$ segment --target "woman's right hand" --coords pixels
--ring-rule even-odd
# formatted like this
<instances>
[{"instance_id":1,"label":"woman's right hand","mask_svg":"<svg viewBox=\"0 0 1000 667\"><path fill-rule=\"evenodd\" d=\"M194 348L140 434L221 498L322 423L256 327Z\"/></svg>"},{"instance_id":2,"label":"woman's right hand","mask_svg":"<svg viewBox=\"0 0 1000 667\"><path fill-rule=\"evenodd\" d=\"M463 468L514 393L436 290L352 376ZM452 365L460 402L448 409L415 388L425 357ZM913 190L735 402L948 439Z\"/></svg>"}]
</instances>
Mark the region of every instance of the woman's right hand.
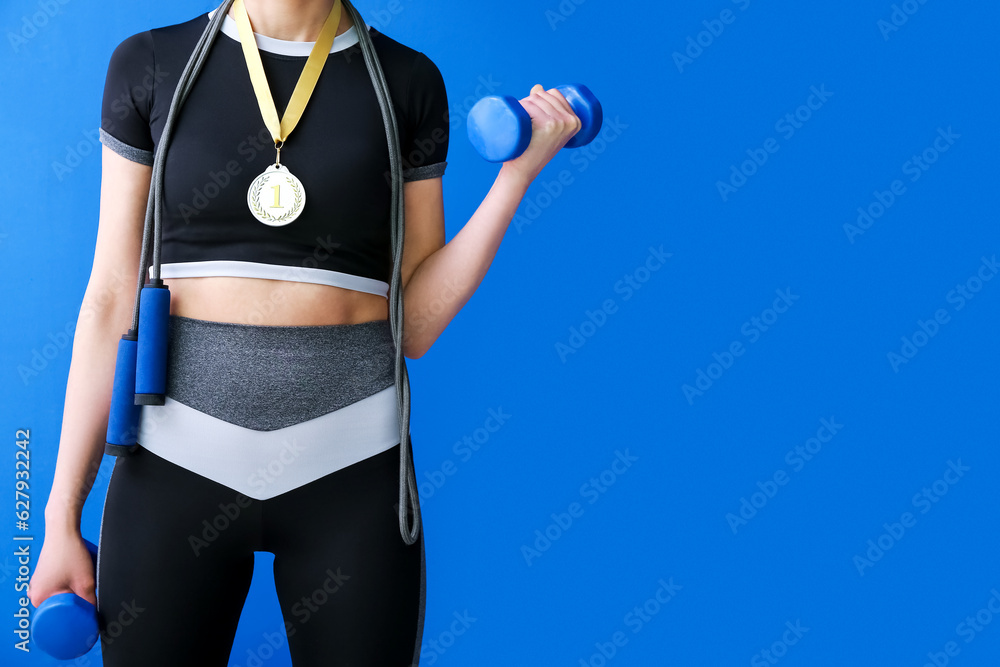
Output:
<instances>
[{"instance_id":1,"label":"woman's right hand","mask_svg":"<svg viewBox=\"0 0 1000 667\"><path fill-rule=\"evenodd\" d=\"M502 171L513 172L530 184L547 164L582 127L582 122L576 115L566 98L555 88L545 90L539 83L531 88L529 96L519 101L531 119L532 133L529 144L523 153L518 157L503 163Z\"/></svg>"},{"instance_id":2,"label":"woman's right hand","mask_svg":"<svg viewBox=\"0 0 1000 667\"><path fill-rule=\"evenodd\" d=\"M37 564L30 580L27 593L31 602L36 608L51 596L60 593L72 592L96 606L95 575L94 562L79 532L47 530Z\"/></svg>"}]
</instances>

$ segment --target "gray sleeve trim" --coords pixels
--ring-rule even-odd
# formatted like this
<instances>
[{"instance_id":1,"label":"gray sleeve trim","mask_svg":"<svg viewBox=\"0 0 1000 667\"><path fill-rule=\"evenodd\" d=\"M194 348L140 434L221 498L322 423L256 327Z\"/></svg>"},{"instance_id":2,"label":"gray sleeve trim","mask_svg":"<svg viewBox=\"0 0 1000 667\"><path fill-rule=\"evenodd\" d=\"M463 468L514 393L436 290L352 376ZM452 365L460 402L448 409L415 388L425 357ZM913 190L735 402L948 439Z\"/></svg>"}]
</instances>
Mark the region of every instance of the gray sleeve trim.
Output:
<instances>
[{"instance_id":1,"label":"gray sleeve trim","mask_svg":"<svg viewBox=\"0 0 1000 667\"><path fill-rule=\"evenodd\" d=\"M446 168L447 162L440 162L435 164L425 165L409 169L404 169L402 173L404 182L434 178L443 176Z\"/></svg>"},{"instance_id":2,"label":"gray sleeve trim","mask_svg":"<svg viewBox=\"0 0 1000 667\"><path fill-rule=\"evenodd\" d=\"M132 161L152 167L154 154L152 151L137 148L123 142L111 135L102 128L99 129L101 143L109 148L116 153Z\"/></svg>"}]
</instances>

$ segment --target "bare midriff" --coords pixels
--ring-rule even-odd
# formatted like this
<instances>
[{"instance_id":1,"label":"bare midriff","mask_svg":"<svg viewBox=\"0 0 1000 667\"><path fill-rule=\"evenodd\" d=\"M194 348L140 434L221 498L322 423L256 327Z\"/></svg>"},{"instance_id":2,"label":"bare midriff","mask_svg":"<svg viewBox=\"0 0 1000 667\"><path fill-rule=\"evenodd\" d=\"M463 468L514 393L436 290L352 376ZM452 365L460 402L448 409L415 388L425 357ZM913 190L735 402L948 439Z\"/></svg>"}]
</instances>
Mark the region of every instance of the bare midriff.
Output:
<instances>
[{"instance_id":1,"label":"bare midriff","mask_svg":"<svg viewBox=\"0 0 1000 667\"><path fill-rule=\"evenodd\" d=\"M163 279L170 290L170 315L203 320L267 326L311 326L358 323L388 319L388 303L385 297L374 294L319 284L255 278L215 276Z\"/></svg>"}]
</instances>

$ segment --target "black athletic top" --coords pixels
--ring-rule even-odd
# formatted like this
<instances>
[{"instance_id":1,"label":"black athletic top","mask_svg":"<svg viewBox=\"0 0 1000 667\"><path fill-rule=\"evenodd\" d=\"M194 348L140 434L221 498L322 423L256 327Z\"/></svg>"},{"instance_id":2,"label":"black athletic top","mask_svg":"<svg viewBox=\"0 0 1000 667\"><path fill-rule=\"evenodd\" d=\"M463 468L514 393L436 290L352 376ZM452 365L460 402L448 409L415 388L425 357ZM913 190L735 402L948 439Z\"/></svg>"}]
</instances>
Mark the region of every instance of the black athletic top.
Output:
<instances>
[{"instance_id":1,"label":"black athletic top","mask_svg":"<svg viewBox=\"0 0 1000 667\"><path fill-rule=\"evenodd\" d=\"M176 121L164 171L164 215L162 220L161 277L244 276L320 283L387 296L392 269L390 226L391 176L386 134L373 85L358 42L358 25L337 36L305 111L281 150L281 163L301 180L307 196L302 214L291 223L277 228L258 222L245 202L250 182L276 160L273 139L264 125L244 58L235 21L228 16ZM133 161L151 165L179 77L211 13L189 21L136 34L124 40L111 56L102 105L101 139L106 146ZM388 84L398 126L404 181L440 177L445 171L449 136L448 104L443 77L430 58L366 25ZM264 70L280 118L314 43L279 40L256 35Z\"/></svg>"}]
</instances>

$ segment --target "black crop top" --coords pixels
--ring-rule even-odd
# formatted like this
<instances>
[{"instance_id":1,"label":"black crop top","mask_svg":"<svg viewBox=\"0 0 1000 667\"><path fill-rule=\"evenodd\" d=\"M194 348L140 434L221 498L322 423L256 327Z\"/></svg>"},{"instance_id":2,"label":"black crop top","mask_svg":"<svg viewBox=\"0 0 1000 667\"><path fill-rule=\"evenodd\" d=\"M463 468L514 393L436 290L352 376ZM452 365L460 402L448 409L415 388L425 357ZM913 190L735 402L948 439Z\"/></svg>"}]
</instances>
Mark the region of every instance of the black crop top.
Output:
<instances>
[{"instance_id":1,"label":"black crop top","mask_svg":"<svg viewBox=\"0 0 1000 667\"><path fill-rule=\"evenodd\" d=\"M274 143L262 120L233 19L227 16L175 125L164 171L164 213L162 221L161 277L242 276L320 283L387 296L392 268L390 221L391 176L386 134L373 85L360 48L356 25L336 38L305 112L281 150L281 162L301 180L308 196L302 214L290 224L276 228L257 222L246 205L249 183L275 161ZM123 40L111 56L102 105L101 141L128 159L150 166L179 77L211 14L185 22L140 33ZM441 177L445 171L449 137L448 105L443 77L429 58L366 25L387 81L397 121L404 181ZM280 118L313 44L256 36L265 72Z\"/></svg>"}]
</instances>

